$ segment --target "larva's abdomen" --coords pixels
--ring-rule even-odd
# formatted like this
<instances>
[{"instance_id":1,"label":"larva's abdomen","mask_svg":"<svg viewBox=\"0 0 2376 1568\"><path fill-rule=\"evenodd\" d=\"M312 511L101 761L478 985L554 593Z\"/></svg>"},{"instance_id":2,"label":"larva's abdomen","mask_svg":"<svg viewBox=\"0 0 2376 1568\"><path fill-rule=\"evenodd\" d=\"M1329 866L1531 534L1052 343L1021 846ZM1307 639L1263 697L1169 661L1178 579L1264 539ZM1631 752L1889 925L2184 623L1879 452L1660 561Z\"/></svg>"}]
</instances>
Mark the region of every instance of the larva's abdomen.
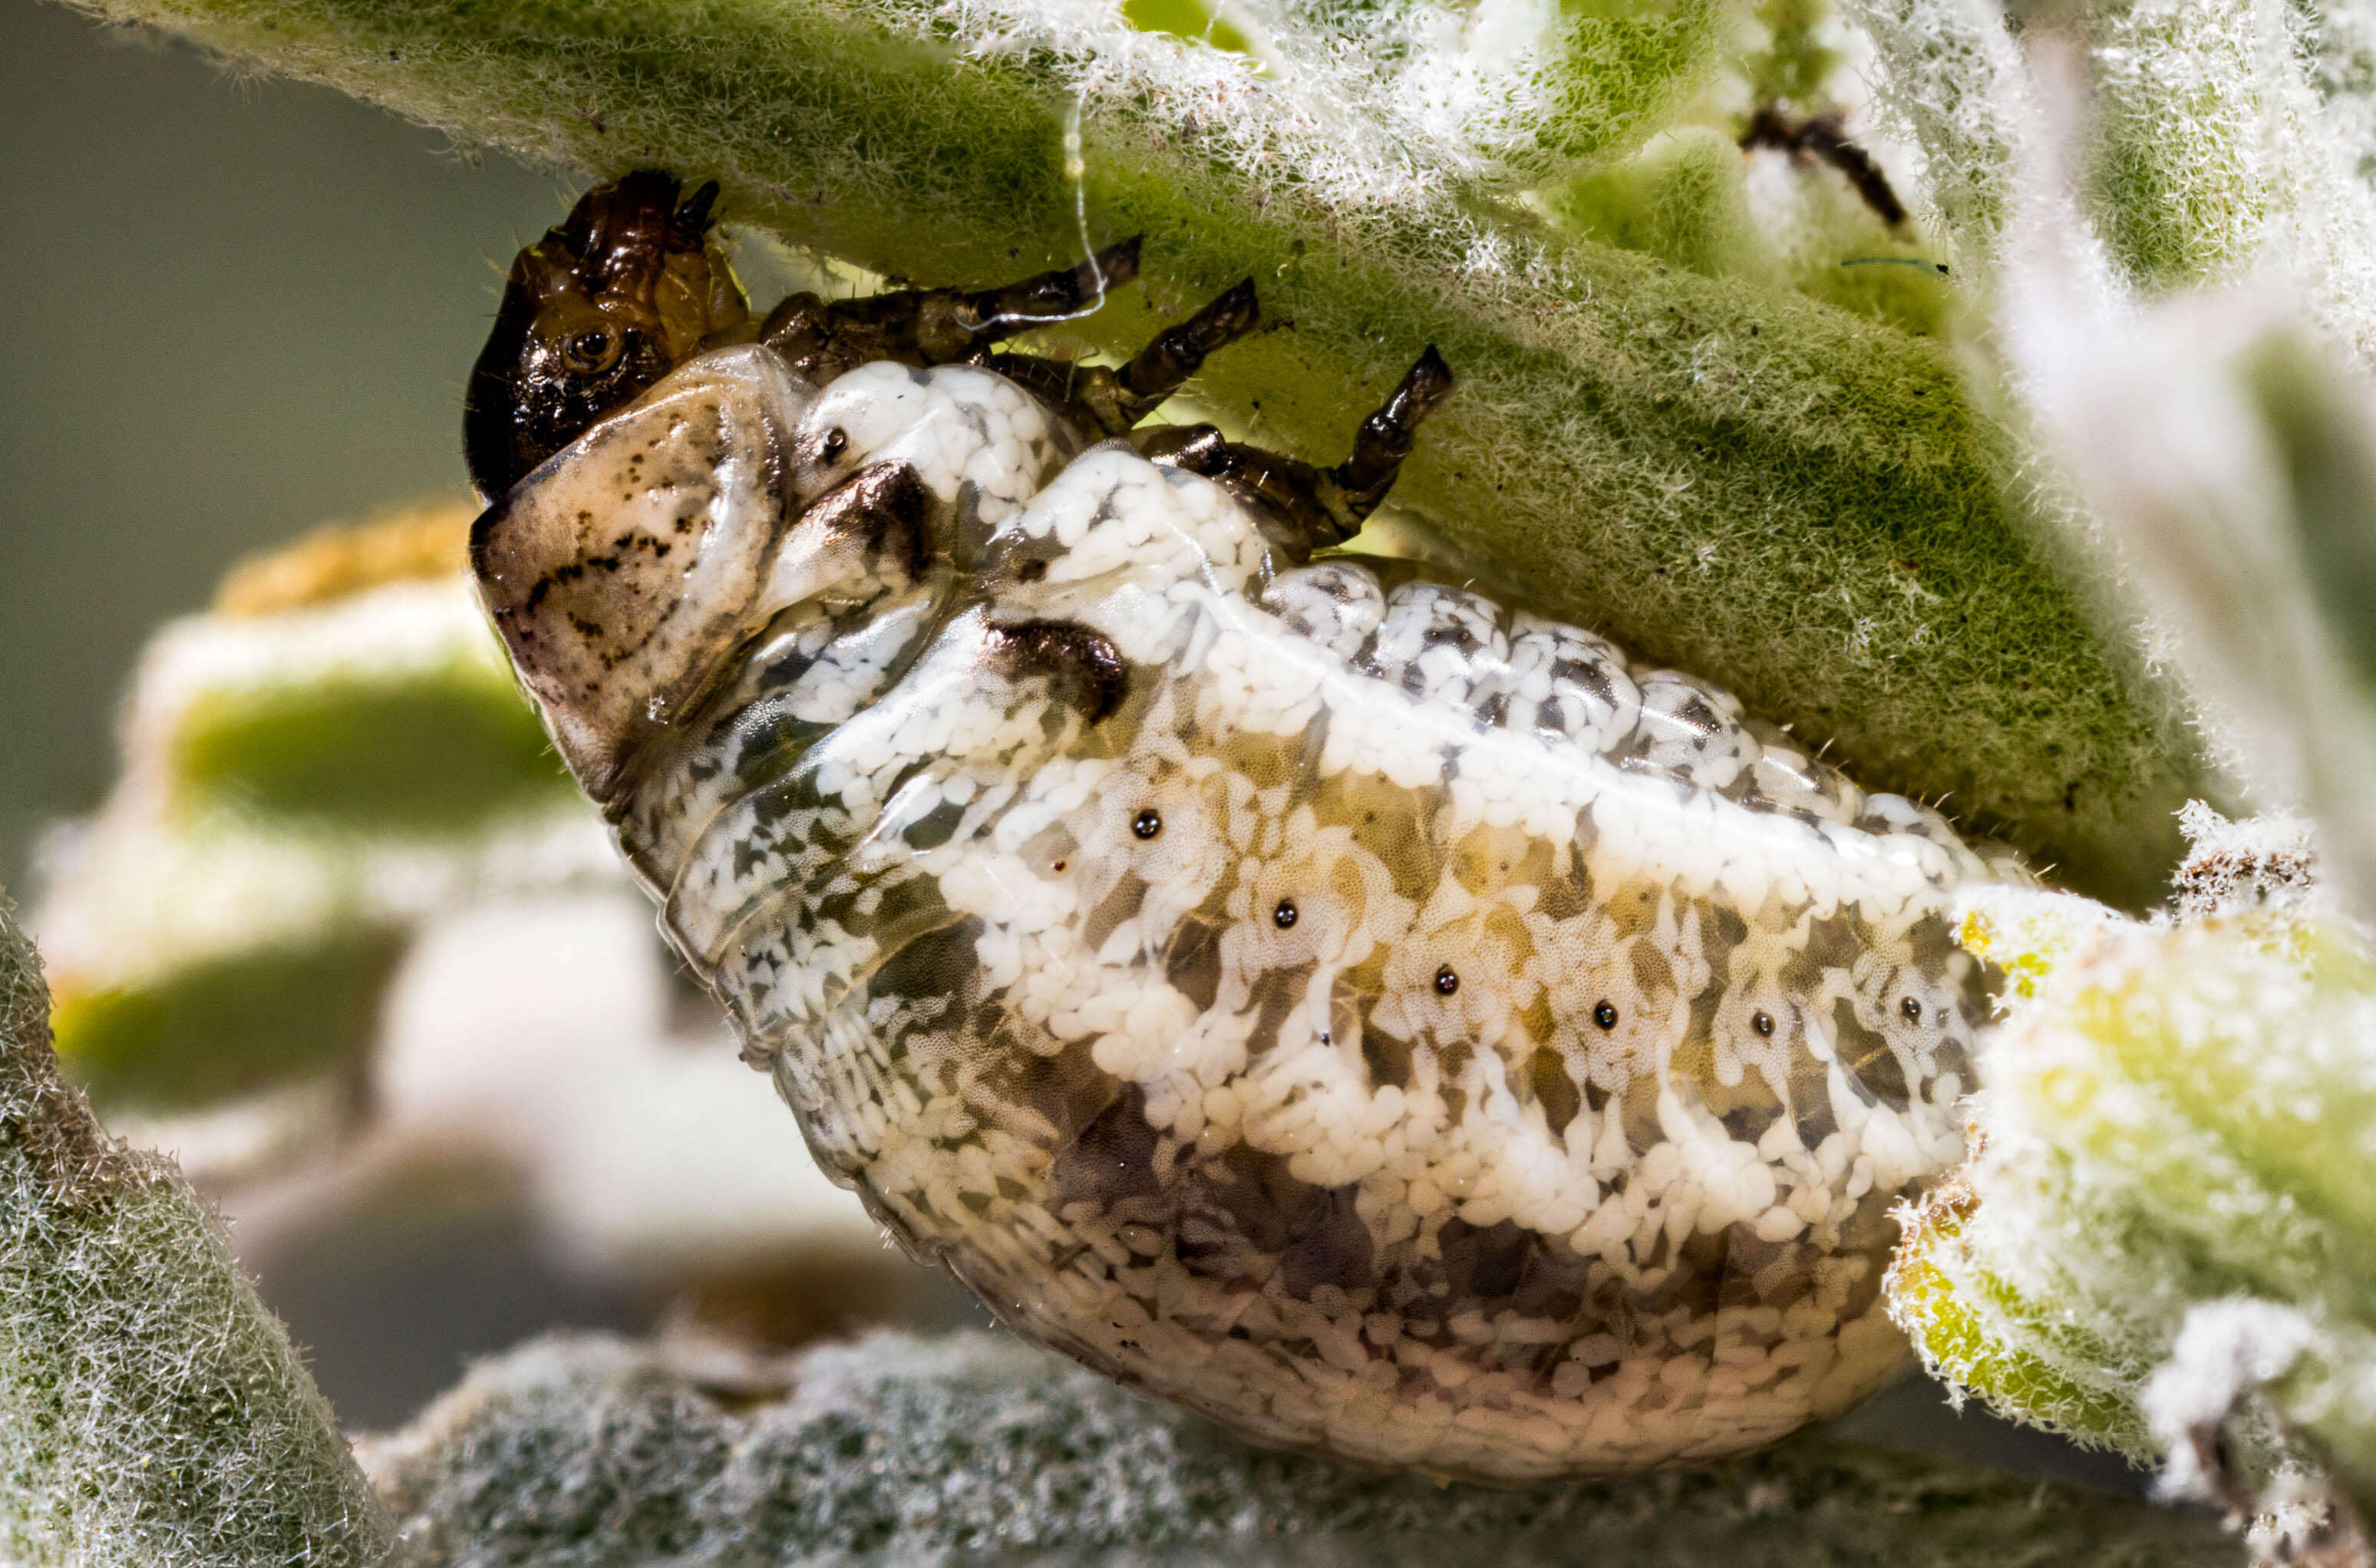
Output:
<instances>
[{"instance_id":1,"label":"larva's abdomen","mask_svg":"<svg viewBox=\"0 0 2376 1568\"><path fill-rule=\"evenodd\" d=\"M1891 1372L1902 1352L1877 1301L1898 1196L1959 1157L1966 1049L1986 1001L1945 917L1954 885L1989 871L1933 814L1891 795L1868 798L1703 682L1634 666L1604 640L1387 564L1340 558L1285 570L1231 493L1112 443L1089 448L985 371L870 368L823 391L744 410L748 445L799 453L828 416L845 449L831 472L790 471L796 510L890 453L927 454L940 553L912 560L861 529L770 566L741 615L754 637L711 683L698 715L642 745L635 787L612 802L629 853L666 900L666 927L735 1012L754 1059L771 1067L817 1152L919 1253L938 1256L1023 1332L1267 1442L1491 1480L1627 1468L1747 1448L1850 1405Z\"/></svg>"}]
</instances>

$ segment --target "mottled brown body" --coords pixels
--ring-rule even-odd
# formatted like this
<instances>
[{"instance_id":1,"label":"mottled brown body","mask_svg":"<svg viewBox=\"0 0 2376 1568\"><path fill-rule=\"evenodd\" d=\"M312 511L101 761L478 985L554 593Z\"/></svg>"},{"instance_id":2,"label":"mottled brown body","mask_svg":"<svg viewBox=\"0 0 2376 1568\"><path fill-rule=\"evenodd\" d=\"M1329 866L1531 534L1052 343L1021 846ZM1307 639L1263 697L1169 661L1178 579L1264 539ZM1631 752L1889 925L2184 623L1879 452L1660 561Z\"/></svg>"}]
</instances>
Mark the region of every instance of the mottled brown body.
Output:
<instances>
[{"instance_id":1,"label":"mottled brown body","mask_svg":"<svg viewBox=\"0 0 2376 1568\"><path fill-rule=\"evenodd\" d=\"M1425 361L1336 470L1319 470L1193 434L1131 444L998 364L866 363L817 385L755 343L697 356L534 474L481 520L473 552L492 612L574 767L609 811L677 946L732 1011L753 1062L772 1070L817 1154L919 1256L941 1259L1022 1332L1266 1441L1489 1480L1631 1467L1751 1447L1861 1397L1901 1355L1876 1300L1896 1200L1958 1157L1966 1047L1987 1001L1946 921L1957 882L1998 873L1924 807L1860 791L1704 682L1635 665L1600 639L1387 563L1308 557L1331 520L1373 504L1447 375Z\"/></svg>"}]
</instances>

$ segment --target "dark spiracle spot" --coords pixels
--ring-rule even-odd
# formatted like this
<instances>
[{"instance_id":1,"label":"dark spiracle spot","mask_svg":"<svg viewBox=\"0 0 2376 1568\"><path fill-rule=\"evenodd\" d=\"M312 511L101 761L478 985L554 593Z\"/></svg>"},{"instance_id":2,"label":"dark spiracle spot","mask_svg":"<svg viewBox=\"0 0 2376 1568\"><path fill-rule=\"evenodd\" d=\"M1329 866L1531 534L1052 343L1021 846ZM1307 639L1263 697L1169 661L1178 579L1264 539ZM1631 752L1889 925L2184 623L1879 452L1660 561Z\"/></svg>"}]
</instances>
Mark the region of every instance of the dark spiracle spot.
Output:
<instances>
[{"instance_id":1,"label":"dark spiracle spot","mask_svg":"<svg viewBox=\"0 0 2376 1568\"><path fill-rule=\"evenodd\" d=\"M1299 910L1291 898L1280 898L1273 912L1274 922L1278 929L1285 930L1293 927L1299 919Z\"/></svg>"},{"instance_id":2,"label":"dark spiracle spot","mask_svg":"<svg viewBox=\"0 0 2376 1568\"><path fill-rule=\"evenodd\" d=\"M1775 1021L1769 1014L1762 1010L1754 1013L1751 1021L1753 1029L1760 1037L1771 1037L1775 1030Z\"/></svg>"},{"instance_id":3,"label":"dark spiracle spot","mask_svg":"<svg viewBox=\"0 0 2376 1568\"><path fill-rule=\"evenodd\" d=\"M1163 827L1160 814L1152 807L1138 811L1132 823L1132 831L1136 837L1142 840L1148 840L1158 836Z\"/></svg>"},{"instance_id":4,"label":"dark spiracle spot","mask_svg":"<svg viewBox=\"0 0 2376 1568\"><path fill-rule=\"evenodd\" d=\"M1110 640L1079 623L1057 620L1033 620L1013 624L992 625L988 632L995 648L1016 673L1043 673L1069 692L1086 711L1088 724L1099 723L1117 710L1128 693L1128 665Z\"/></svg>"},{"instance_id":5,"label":"dark spiracle spot","mask_svg":"<svg viewBox=\"0 0 2376 1568\"><path fill-rule=\"evenodd\" d=\"M1440 968L1434 977L1434 988L1441 995L1451 996L1458 991L1460 983L1458 976L1448 964Z\"/></svg>"},{"instance_id":6,"label":"dark spiracle spot","mask_svg":"<svg viewBox=\"0 0 2376 1568\"><path fill-rule=\"evenodd\" d=\"M1608 1000L1601 1000L1593 1010L1593 1020L1603 1031L1613 1030L1618 1021L1618 1011Z\"/></svg>"}]
</instances>

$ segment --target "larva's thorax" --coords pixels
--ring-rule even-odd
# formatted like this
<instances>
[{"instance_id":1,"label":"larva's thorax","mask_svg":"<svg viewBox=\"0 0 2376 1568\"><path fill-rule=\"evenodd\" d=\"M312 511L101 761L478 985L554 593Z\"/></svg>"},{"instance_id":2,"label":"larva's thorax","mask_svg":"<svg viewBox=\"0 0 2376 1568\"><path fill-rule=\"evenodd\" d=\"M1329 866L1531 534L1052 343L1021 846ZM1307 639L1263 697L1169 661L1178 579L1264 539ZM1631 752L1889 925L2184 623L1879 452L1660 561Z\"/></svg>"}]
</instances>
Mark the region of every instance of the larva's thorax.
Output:
<instances>
[{"instance_id":1,"label":"larva's thorax","mask_svg":"<svg viewBox=\"0 0 2376 1568\"><path fill-rule=\"evenodd\" d=\"M546 466L481 523L473 548L492 608L573 765L604 802L674 944L733 1012L751 1060L771 1070L817 1154L920 1256L939 1258L1022 1332L1267 1442L1491 1480L1631 1467L1752 1447L1870 1393L1902 1355L1877 1299L1899 1196L1959 1158L1967 1049L1987 1001L1946 921L1954 885L1992 872L1929 810L1857 788L1698 680L1634 665L1602 639L1383 561L1297 559L1247 493L1090 433L991 369L869 364L816 387L755 345L696 358Z\"/></svg>"}]
</instances>

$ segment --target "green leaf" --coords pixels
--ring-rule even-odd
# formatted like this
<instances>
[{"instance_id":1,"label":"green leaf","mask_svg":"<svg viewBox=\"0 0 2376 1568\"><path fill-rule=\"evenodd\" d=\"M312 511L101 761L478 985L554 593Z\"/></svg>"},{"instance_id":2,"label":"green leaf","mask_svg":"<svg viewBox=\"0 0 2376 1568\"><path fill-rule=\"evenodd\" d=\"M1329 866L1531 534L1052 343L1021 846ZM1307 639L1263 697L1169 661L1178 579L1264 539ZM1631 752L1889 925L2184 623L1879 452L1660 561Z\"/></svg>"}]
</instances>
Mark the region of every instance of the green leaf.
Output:
<instances>
[{"instance_id":1,"label":"green leaf","mask_svg":"<svg viewBox=\"0 0 2376 1568\"><path fill-rule=\"evenodd\" d=\"M1954 356L1938 343L1803 300L1777 282L1711 279L1571 237L1408 134L1391 105L1332 96L1342 84L1061 7L729 0L501 5L489 0L171 0L92 8L174 27L254 65L330 82L478 142L607 173L648 161L726 179L736 215L879 273L938 281L1008 278L1075 255L1083 238L1146 232L1150 279L1073 330L1094 347L1127 347L1242 275L1257 277L1274 329L1216 358L1197 396L1265 440L1325 457L1425 342L1439 343L1464 386L1424 439L1399 496L1483 577L1738 691L1753 709L1799 727L1871 787L1942 797L1982 830L2003 829L2094 891L2140 903L2154 897L2178 843L2168 814L2204 785L2172 694L2145 679L2132 650L2100 637L2009 484L2017 448L1966 399ZM1594 66L1610 101L1673 81L1673 66L1621 50ZM1078 111L1080 179L1068 177L1064 126Z\"/></svg>"},{"instance_id":2,"label":"green leaf","mask_svg":"<svg viewBox=\"0 0 2376 1568\"><path fill-rule=\"evenodd\" d=\"M317 941L208 956L139 981L63 997L54 1018L56 1048L70 1077L111 1109L161 1111L204 1106L289 1081L356 1069L376 1031L378 1004L403 938L394 930L362 927L326 931Z\"/></svg>"},{"instance_id":3,"label":"green leaf","mask_svg":"<svg viewBox=\"0 0 2376 1568\"><path fill-rule=\"evenodd\" d=\"M2150 1409L2174 1402L2163 1380L2215 1381L2233 1355L2215 1348L2184 1366L2188 1327L2251 1302L2254 1315L2299 1324L2301 1366L2268 1385L2265 1405L2228 1411L2232 1393L2208 1399L2214 1430L2230 1418L2248 1461L2263 1471L2306 1432L2321 1463L2361 1503L2376 1496L2376 1414L2367 1347L2376 1343L2376 1221L2370 1151L2376 1148L2376 965L2361 934L2288 894L2271 903L2172 926L2131 922L2050 895L2001 889L1975 899L1970 940L2020 978L1980 1063L1985 1093L1974 1102L1981 1149L1958 1179L1921 1206L1886 1284L1892 1310L1935 1374L2010 1416L2144 1457L2174 1441Z\"/></svg>"},{"instance_id":4,"label":"green leaf","mask_svg":"<svg viewBox=\"0 0 2376 1568\"><path fill-rule=\"evenodd\" d=\"M481 660L378 678L293 680L201 694L177 719L168 764L180 805L194 810L225 807L255 817L345 831L447 835L479 829L488 818L554 803L569 796L572 785L532 713L505 671Z\"/></svg>"}]
</instances>

